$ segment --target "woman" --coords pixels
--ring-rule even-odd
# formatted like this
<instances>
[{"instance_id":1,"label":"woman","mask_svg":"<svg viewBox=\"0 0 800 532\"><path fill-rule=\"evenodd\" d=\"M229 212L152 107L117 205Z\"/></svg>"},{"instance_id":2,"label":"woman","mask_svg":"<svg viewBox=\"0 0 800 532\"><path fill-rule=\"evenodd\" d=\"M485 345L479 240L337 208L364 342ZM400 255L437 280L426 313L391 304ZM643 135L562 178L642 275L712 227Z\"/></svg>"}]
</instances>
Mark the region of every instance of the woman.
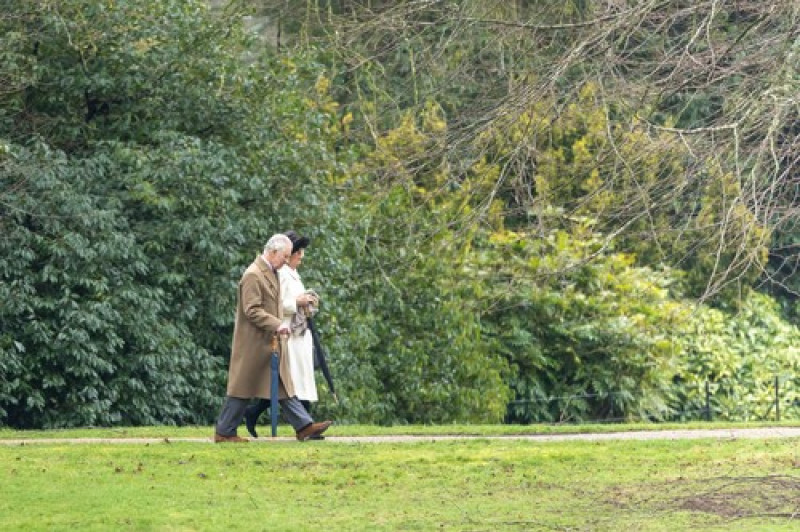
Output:
<instances>
[{"instance_id":1,"label":"woman","mask_svg":"<svg viewBox=\"0 0 800 532\"><path fill-rule=\"evenodd\" d=\"M279 271L280 289L283 308L284 324L292 330L287 341L290 371L296 395L309 409L308 403L317 401L318 397L314 374L314 358L312 334L307 325L306 318L314 315L319 302L315 294L306 290L297 271L304 257L304 252L310 241L307 237L300 237L293 231L286 231L286 235L293 242L292 253L286 264Z\"/></svg>"},{"instance_id":2,"label":"woman","mask_svg":"<svg viewBox=\"0 0 800 532\"><path fill-rule=\"evenodd\" d=\"M315 293L306 291L297 270L304 257L305 249L310 243L309 237L302 237L292 230L284 233L292 243L292 252L286 264L278 270L280 285L280 293L284 319L282 326L288 327L291 331L287 341L289 369L296 396L310 414L310 402L316 402L318 398L314 374L313 342L311 333L308 329L305 317L315 314L319 302ZM270 401L261 398L256 404L248 406L245 412L245 421L248 432L257 439L256 425L259 416L270 407ZM323 435L310 439L324 439Z\"/></svg>"}]
</instances>

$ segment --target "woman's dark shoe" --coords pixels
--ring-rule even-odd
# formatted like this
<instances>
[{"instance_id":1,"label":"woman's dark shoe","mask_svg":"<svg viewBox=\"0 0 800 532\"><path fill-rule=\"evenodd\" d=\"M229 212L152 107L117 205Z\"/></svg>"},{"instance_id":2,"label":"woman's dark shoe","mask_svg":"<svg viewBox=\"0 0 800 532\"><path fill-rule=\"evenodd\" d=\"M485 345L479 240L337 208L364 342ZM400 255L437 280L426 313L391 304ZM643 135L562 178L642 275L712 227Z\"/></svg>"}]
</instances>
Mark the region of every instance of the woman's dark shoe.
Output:
<instances>
[{"instance_id":1,"label":"woman's dark shoe","mask_svg":"<svg viewBox=\"0 0 800 532\"><path fill-rule=\"evenodd\" d=\"M258 437L256 430L257 421L261 414L270 407L270 401L260 398L256 404L247 406L245 410L245 421L246 427L251 436L258 439Z\"/></svg>"},{"instance_id":2,"label":"woman's dark shoe","mask_svg":"<svg viewBox=\"0 0 800 532\"><path fill-rule=\"evenodd\" d=\"M253 438L258 438L258 435L256 431L256 426L258 415L255 408L248 406L245 412L245 422L247 430Z\"/></svg>"}]
</instances>

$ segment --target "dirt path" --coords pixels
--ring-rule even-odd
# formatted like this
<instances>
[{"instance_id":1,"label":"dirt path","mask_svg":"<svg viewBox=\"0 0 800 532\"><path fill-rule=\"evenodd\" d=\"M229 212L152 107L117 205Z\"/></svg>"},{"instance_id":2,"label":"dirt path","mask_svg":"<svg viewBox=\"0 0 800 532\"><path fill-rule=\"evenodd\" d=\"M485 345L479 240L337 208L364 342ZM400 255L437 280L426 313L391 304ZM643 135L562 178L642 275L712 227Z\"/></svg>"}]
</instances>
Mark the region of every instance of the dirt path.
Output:
<instances>
[{"instance_id":1,"label":"dirt path","mask_svg":"<svg viewBox=\"0 0 800 532\"><path fill-rule=\"evenodd\" d=\"M460 440L524 440L532 442L582 441L631 440L727 439L756 438L800 438L800 427L762 427L758 428L663 430L596 433L511 435L493 436L457 435L408 435L386 436L336 436L333 429L325 442L340 443L393 443L416 442L434 442ZM0 445L67 444L163 444L182 442L199 443L212 443L211 438L166 437L164 438L66 438L30 439L0 439ZM251 440L255 444L282 442L295 442L293 437L262 438ZM324 442L315 442L311 444L324 444Z\"/></svg>"}]
</instances>

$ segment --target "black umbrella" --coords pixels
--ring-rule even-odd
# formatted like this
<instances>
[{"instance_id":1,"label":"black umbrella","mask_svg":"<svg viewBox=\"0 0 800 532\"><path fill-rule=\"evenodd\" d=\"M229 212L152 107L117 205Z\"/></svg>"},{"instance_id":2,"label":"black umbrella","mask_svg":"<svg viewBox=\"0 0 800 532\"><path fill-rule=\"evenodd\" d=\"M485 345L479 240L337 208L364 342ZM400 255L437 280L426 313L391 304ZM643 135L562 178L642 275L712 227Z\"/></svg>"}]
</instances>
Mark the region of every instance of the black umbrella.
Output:
<instances>
[{"instance_id":1,"label":"black umbrella","mask_svg":"<svg viewBox=\"0 0 800 532\"><path fill-rule=\"evenodd\" d=\"M320 339L312 318L308 316L307 321L308 327L312 334L313 343L315 355L315 359L325 378L331 393L338 404L339 401L334 386L330 370L327 364L325 352L321 344Z\"/></svg>"}]
</instances>

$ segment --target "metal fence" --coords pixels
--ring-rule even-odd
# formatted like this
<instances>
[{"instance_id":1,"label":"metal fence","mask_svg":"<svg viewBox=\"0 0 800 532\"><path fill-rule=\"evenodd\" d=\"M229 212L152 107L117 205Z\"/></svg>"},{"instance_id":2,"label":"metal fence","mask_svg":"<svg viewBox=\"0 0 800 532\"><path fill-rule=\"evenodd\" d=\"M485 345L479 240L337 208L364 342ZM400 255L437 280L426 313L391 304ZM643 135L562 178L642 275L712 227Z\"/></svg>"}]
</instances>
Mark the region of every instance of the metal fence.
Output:
<instances>
[{"instance_id":1,"label":"metal fence","mask_svg":"<svg viewBox=\"0 0 800 532\"><path fill-rule=\"evenodd\" d=\"M763 421L800 420L800 377L788 376L774 376L769 383L765 382L757 394L749 394L743 397L734 397L724 392L726 381L714 381L706 380L700 388L691 390L692 399L677 407L673 405L672 411L663 417L651 416L638 418L634 415L616 416L606 416L594 418L569 419L569 415L554 416L558 419L528 419L522 423L550 422L611 423L627 421L661 421L680 422L721 420L730 421ZM551 396L543 398L515 400L508 403L510 413L514 407L534 407L541 409L544 404L566 405L578 401L608 401L619 395L630 397L630 393L616 392ZM680 389L676 388L676 396L689 396L686 386ZM518 423L519 419L507 419L507 422Z\"/></svg>"}]
</instances>

